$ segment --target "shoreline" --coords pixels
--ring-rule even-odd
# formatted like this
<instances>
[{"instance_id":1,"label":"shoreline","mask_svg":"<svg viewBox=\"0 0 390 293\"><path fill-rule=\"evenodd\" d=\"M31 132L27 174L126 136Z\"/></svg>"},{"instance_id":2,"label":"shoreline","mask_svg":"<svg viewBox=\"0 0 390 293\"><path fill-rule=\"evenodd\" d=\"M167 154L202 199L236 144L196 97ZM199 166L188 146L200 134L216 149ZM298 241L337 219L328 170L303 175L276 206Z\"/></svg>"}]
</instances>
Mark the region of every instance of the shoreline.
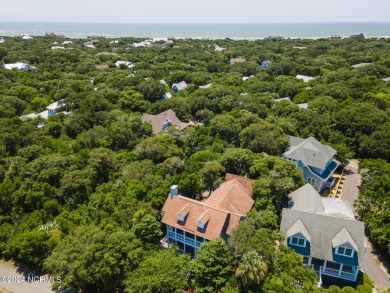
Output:
<instances>
[{"instance_id":1,"label":"shoreline","mask_svg":"<svg viewBox=\"0 0 390 293\"><path fill-rule=\"evenodd\" d=\"M280 36L286 39L322 39L327 38L332 35L339 35L347 39L350 35L363 33L368 38L390 38L390 22L333 22L295 23L212 23L198 23L194 24L186 23L182 24L176 23L98 23L56 22L0 22L0 35L8 37L20 36L22 34L28 34L32 36L43 36L47 33L53 32L64 35L66 38L83 39L93 35L105 36L107 38L125 38L130 37L142 39L143 38L155 38L173 36L177 39L203 39L220 40L228 38L235 40L260 40L268 38L270 36Z\"/></svg>"}]
</instances>

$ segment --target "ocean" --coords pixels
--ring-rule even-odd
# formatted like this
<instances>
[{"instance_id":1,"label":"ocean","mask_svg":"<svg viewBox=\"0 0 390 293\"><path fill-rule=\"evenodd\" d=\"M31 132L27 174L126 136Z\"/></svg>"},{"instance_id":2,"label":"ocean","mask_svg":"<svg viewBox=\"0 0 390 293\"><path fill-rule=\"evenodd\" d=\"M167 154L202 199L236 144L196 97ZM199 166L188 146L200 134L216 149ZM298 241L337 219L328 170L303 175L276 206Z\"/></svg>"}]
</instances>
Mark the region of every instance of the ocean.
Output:
<instances>
[{"instance_id":1,"label":"ocean","mask_svg":"<svg viewBox=\"0 0 390 293\"><path fill-rule=\"evenodd\" d=\"M109 38L127 37L154 38L163 38L171 36L178 38L202 38L207 37L211 39L221 39L225 38L240 39L260 39L272 36L281 36L287 38L321 38L336 34L345 37L351 34L363 33L368 37L390 37L390 22L362 22L320 23L282 23L228 24L158 24L112 23L72 23L50 22L0 22L0 35L7 36L18 36L22 34L29 34L33 36L43 36L47 32L61 33L70 38L85 38L92 35L102 35Z\"/></svg>"}]
</instances>

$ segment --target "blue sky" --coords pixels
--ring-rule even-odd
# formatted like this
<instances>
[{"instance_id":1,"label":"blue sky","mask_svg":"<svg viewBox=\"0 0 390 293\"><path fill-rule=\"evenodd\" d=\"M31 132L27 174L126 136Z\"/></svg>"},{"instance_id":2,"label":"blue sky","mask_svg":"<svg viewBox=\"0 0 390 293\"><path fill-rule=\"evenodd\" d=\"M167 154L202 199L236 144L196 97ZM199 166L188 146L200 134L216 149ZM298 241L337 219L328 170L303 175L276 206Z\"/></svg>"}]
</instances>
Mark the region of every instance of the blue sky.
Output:
<instances>
[{"instance_id":1,"label":"blue sky","mask_svg":"<svg viewBox=\"0 0 390 293\"><path fill-rule=\"evenodd\" d=\"M307 22L332 22L367 21L390 22L390 0L372 0L368 1L344 0L254 0L195 0L112 0L108 1L90 0L0 0L0 20L5 22L16 21L99 22L150 23L274 23Z\"/></svg>"}]
</instances>

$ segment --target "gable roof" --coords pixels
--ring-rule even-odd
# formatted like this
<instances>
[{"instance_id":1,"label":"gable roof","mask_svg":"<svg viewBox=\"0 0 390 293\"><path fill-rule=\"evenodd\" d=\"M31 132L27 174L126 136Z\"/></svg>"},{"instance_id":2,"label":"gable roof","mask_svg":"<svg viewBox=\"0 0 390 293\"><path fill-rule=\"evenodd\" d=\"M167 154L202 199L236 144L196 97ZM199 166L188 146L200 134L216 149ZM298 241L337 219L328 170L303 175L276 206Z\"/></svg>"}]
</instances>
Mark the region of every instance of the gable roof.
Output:
<instances>
[{"instance_id":1,"label":"gable roof","mask_svg":"<svg viewBox=\"0 0 390 293\"><path fill-rule=\"evenodd\" d=\"M289 158L297 161L301 161L305 166L311 166L317 168L321 170L325 168L326 164L336 155L337 151L332 148L332 147L322 144L317 140L313 136L306 139L302 139L297 137L290 136L290 146L288 150L284 154L283 152L283 157Z\"/></svg>"},{"instance_id":2,"label":"gable roof","mask_svg":"<svg viewBox=\"0 0 390 293\"><path fill-rule=\"evenodd\" d=\"M236 213L241 215L245 215L251 208L253 206L254 202L248 189L238 180L238 179L234 178L225 182L217 189L205 200L205 204L212 206L224 211Z\"/></svg>"},{"instance_id":3,"label":"gable roof","mask_svg":"<svg viewBox=\"0 0 390 293\"><path fill-rule=\"evenodd\" d=\"M340 211L338 204L339 199L329 199L335 202L330 201L323 204L323 198L314 189L310 184L307 184L292 193L288 196L292 199L293 203L291 208L284 208L282 211L281 232L288 237L295 235L296 233L300 233L310 240L311 256L321 259L328 260L333 260L333 253L332 248L348 242L358 252L359 264L361 267L363 263L364 239L364 223L342 213Z\"/></svg>"},{"instance_id":4,"label":"gable roof","mask_svg":"<svg viewBox=\"0 0 390 293\"><path fill-rule=\"evenodd\" d=\"M155 115L153 115L144 113L142 116L142 121L143 123L148 122L152 124L153 134L157 134L162 131L167 118L170 120L171 125L178 127L180 130L184 129L190 125L193 123L191 123L181 122L176 115L172 109L169 109L159 114Z\"/></svg>"},{"instance_id":5,"label":"gable roof","mask_svg":"<svg viewBox=\"0 0 390 293\"><path fill-rule=\"evenodd\" d=\"M289 194L289 206L294 210L311 213L323 213L324 209L321 197L313 187L311 184L307 183L307 184L303 186Z\"/></svg>"},{"instance_id":6,"label":"gable roof","mask_svg":"<svg viewBox=\"0 0 390 293\"><path fill-rule=\"evenodd\" d=\"M315 79L315 77L306 76L304 75L299 75L299 74L294 78L302 80L305 82L308 82Z\"/></svg>"},{"instance_id":7,"label":"gable roof","mask_svg":"<svg viewBox=\"0 0 390 293\"><path fill-rule=\"evenodd\" d=\"M307 230L301 219L300 218L287 230L286 235L287 239L288 238L295 235L300 234L301 234L310 242L311 242L311 238L310 234Z\"/></svg>"},{"instance_id":8,"label":"gable roof","mask_svg":"<svg viewBox=\"0 0 390 293\"><path fill-rule=\"evenodd\" d=\"M333 238L332 241L332 246L335 247L342 245L348 242L358 253L359 251L358 247L357 245L353 239L350 234L344 226Z\"/></svg>"},{"instance_id":9,"label":"gable roof","mask_svg":"<svg viewBox=\"0 0 390 293\"><path fill-rule=\"evenodd\" d=\"M178 83L174 83L172 84L172 88L175 87L179 90L185 89L188 85L187 84L185 81L182 81Z\"/></svg>"},{"instance_id":10,"label":"gable roof","mask_svg":"<svg viewBox=\"0 0 390 293\"><path fill-rule=\"evenodd\" d=\"M183 230L209 240L215 239L225 233L229 235L234 227L236 227L250 209L254 202L248 189L240 181L250 184L247 178L239 179L236 176L223 183L212 193L208 199L202 202L179 195L174 196L168 195L163 207L164 215L161 221L163 223ZM185 216L185 221L181 222L178 218L179 211L188 211ZM205 226L202 230L197 226L200 219Z\"/></svg>"},{"instance_id":11,"label":"gable roof","mask_svg":"<svg viewBox=\"0 0 390 293\"><path fill-rule=\"evenodd\" d=\"M235 63L241 63L246 62L246 59L241 57L237 57L239 58L231 58L229 62L231 66L232 65Z\"/></svg>"}]
</instances>

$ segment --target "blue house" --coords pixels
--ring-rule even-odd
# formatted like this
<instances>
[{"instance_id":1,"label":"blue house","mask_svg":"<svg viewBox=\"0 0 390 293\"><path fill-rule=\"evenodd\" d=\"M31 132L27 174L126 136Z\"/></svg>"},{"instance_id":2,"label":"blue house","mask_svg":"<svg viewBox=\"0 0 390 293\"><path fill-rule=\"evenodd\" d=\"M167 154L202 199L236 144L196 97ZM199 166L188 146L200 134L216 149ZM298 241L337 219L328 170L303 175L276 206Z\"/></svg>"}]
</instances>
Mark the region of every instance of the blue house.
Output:
<instances>
[{"instance_id":1,"label":"blue house","mask_svg":"<svg viewBox=\"0 0 390 293\"><path fill-rule=\"evenodd\" d=\"M272 62L270 60L266 60L262 62L261 62L260 66L263 68L266 68L270 66Z\"/></svg>"},{"instance_id":2,"label":"blue house","mask_svg":"<svg viewBox=\"0 0 390 293\"><path fill-rule=\"evenodd\" d=\"M317 192L321 192L326 187L331 189L336 180L332 177L333 173L340 163L333 158L338 152L331 147L321 144L319 141L312 137L306 139L290 136L290 146L287 151L283 153L282 157L291 161L295 162L298 167L302 170L305 181L311 184Z\"/></svg>"},{"instance_id":3,"label":"blue house","mask_svg":"<svg viewBox=\"0 0 390 293\"><path fill-rule=\"evenodd\" d=\"M240 222L246 219L246 213L250 210L255 201L251 198L253 180L243 177L231 174L227 174L226 181L219 186L205 201L199 201L183 196L179 195L177 185L171 186L171 191L166 200L163 209L164 215L161 222L166 225L166 235L160 242L162 247L168 248L174 245L178 246L181 252L190 254L192 258L196 257L196 251L202 243L220 237L227 240L233 228L237 226Z\"/></svg>"},{"instance_id":4,"label":"blue house","mask_svg":"<svg viewBox=\"0 0 390 293\"><path fill-rule=\"evenodd\" d=\"M320 282L325 282L329 284L336 284L351 285L357 281L360 268L363 266L363 259L365 251L364 238L364 223L355 219L352 209L349 203L338 198L322 198L310 184L306 185L293 192L289 196L290 201L289 207L282 210L281 230L285 237L285 244L303 256L304 263L313 269L319 276Z\"/></svg>"},{"instance_id":5,"label":"blue house","mask_svg":"<svg viewBox=\"0 0 390 293\"><path fill-rule=\"evenodd\" d=\"M182 81L178 83L173 83L171 89L172 87L172 89L175 93L179 93L178 92L184 89L188 86L186 82L184 81Z\"/></svg>"}]
</instances>

